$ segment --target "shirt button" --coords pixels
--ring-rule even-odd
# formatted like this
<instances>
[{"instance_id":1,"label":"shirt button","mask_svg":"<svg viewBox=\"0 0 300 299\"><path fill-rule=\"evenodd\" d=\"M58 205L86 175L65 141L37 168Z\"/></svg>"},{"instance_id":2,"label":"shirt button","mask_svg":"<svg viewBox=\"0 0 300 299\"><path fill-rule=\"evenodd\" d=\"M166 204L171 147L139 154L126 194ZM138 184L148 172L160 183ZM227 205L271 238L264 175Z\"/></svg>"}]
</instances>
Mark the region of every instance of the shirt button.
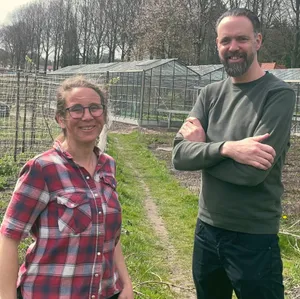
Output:
<instances>
[{"instance_id":1,"label":"shirt button","mask_svg":"<svg viewBox=\"0 0 300 299\"><path fill-rule=\"evenodd\" d=\"M98 196L98 194L96 193L94 193L94 196Z\"/></svg>"},{"instance_id":2,"label":"shirt button","mask_svg":"<svg viewBox=\"0 0 300 299\"><path fill-rule=\"evenodd\" d=\"M100 256L101 254L101 252L97 252L97 255Z\"/></svg>"},{"instance_id":3,"label":"shirt button","mask_svg":"<svg viewBox=\"0 0 300 299\"><path fill-rule=\"evenodd\" d=\"M96 277L98 277L100 275L96 273L95 276Z\"/></svg>"},{"instance_id":4,"label":"shirt button","mask_svg":"<svg viewBox=\"0 0 300 299\"><path fill-rule=\"evenodd\" d=\"M91 298L96 298L96 296L94 295L92 295Z\"/></svg>"},{"instance_id":5,"label":"shirt button","mask_svg":"<svg viewBox=\"0 0 300 299\"><path fill-rule=\"evenodd\" d=\"M101 215L102 213L102 211L99 211L98 214Z\"/></svg>"},{"instance_id":6,"label":"shirt button","mask_svg":"<svg viewBox=\"0 0 300 299\"><path fill-rule=\"evenodd\" d=\"M87 175L86 179L90 179L89 175L88 177Z\"/></svg>"}]
</instances>

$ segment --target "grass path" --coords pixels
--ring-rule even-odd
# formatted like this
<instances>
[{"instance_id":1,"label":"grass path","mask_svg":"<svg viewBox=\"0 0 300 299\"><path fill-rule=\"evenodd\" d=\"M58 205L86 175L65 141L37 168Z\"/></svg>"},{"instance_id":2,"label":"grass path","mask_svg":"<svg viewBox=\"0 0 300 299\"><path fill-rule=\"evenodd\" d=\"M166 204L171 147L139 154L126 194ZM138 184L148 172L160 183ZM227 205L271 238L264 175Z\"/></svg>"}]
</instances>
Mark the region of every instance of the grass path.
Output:
<instances>
[{"instance_id":1,"label":"grass path","mask_svg":"<svg viewBox=\"0 0 300 299\"><path fill-rule=\"evenodd\" d=\"M169 273L168 281L164 282L168 284L172 291L174 298L196 299L195 293L192 280L189 269L188 273L182 266L180 261L179 254L171 241L171 239L163 219L160 215L159 209L152 196L151 191L146 182L147 180L147 172L143 171L136 158L135 153L132 149L129 143L124 142L124 138L119 135L115 135L113 139L115 150L119 153L118 157L120 160L120 152L122 156L127 157L123 164L133 175L138 181L142 191L145 196L141 200L144 206L147 218L157 238L156 240L163 249L164 264L167 268Z\"/></svg>"}]
</instances>

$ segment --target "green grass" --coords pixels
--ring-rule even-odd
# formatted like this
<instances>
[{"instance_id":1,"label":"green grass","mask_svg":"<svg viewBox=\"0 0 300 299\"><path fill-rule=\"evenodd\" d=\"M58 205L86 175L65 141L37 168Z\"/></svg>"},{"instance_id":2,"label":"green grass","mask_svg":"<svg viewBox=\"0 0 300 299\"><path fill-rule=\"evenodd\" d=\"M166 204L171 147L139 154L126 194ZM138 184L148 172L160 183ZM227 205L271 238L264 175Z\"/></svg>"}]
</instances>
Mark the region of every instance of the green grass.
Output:
<instances>
[{"instance_id":1,"label":"green grass","mask_svg":"<svg viewBox=\"0 0 300 299\"><path fill-rule=\"evenodd\" d=\"M123 147L126 154L126 159L132 162L145 181L146 184L150 190L151 195L154 199L159 208L161 215L164 220L171 239L181 259L182 267L191 268L191 261L193 237L198 208L198 196L193 194L185 188L182 188L174 177L170 175L163 161L158 161L148 148L149 144L165 142L165 137L146 135L135 132L135 133L123 135L113 135ZM117 155L116 159L119 164L121 157Z\"/></svg>"},{"instance_id":2,"label":"green grass","mask_svg":"<svg viewBox=\"0 0 300 299\"><path fill-rule=\"evenodd\" d=\"M283 274L285 278L285 287L287 291L286 299L294 299L289 295L291 289L296 286L299 286L300 282L300 240L288 235L280 234L280 246L282 255L283 263ZM282 230L287 231L286 226L287 227L286 223L282 223ZM293 233L299 236L300 235L299 231Z\"/></svg>"},{"instance_id":3,"label":"green grass","mask_svg":"<svg viewBox=\"0 0 300 299\"><path fill-rule=\"evenodd\" d=\"M198 209L198 196L192 193L185 188L181 187L179 183L169 172L164 161L158 161L149 149L149 145L170 143L175 133L159 135L145 134L137 132L129 134L113 134L109 136L108 152L117 160L117 175L119 199L122 205L123 214L122 245L127 266L131 275L137 298L156 299L173 299L177 297L164 282L169 282L171 277L165 249L147 218L143 200L148 196L141 186L141 179L145 183L158 207L160 215L163 219L178 257L177 263L183 269L191 272L191 262L194 230ZM293 237L280 235L280 244L283 258L285 282L287 293L286 299L294 299L289 296L289 291L296 285L300 283L300 255L298 245ZM8 169L3 177L15 180L15 165L10 158L4 158L0 169L7 161L7 165L3 169ZM5 208L10 196L11 190L7 192L0 192L1 197L0 212L0 220L2 219ZM20 261L22 260L32 239L28 238L21 243L19 250ZM20 168L20 160L24 162L31 154L21 156L17 164ZM283 228L292 225L286 220L282 220Z\"/></svg>"},{"instance_id":4,"label":"green grass","mask_svg":"<svg viewBox=\"0 0 300 299\"><path fill-rule=\"evenodd\" d=\"M9 181L16 178L17 172L18 174L19 167L18 163L14 161L13 157L8 155L5 155L0 158L0 191L5 190L9 185Z\"/></svg>"},{"instance_id":5,"label":"green grass","mask_svg":"<svg viewBox=\"0 0 300 299\"><path fill-rule=\"evenodd\" d=\"M57 136L61 131L54 119L50 119L48 118L44 119L43 117L36 117L34 125L35 140L43 140L48 139L51 143L50 135L48 129L49 128L53 137ZM14 116L7 118L0 118L0 140L14 140L15 136L16 126L16 121ZM26 141L31 139L32 130L31 117L26 120L25 137ZM23 117L20 116L18 123L18 137L20 141L23 136Z\"/></svg>"},{"instance_id":6,"label":"green grass","mask_svg":"<svg viewBox=\"0 0 300 299\"><path fill-rule=\"evenodd\" d=\"M133 172L126 165L128 158L120 148L121 147L115 145L120 141L118 137L111 138L108 152L117 160L117 170L118 192L120 201L122 205L123 217L123 233L121 239L127 266L133 281L134 288L138 293L142 293L146 298L165 299L174 297L170 291L164 284L160 284L160 281L168 281L168 269L165 263L166 258L163 247L159 245L159 241L147 219L146 212L144 208L143 201L146 195L142 189L140 184ZM158 282L156 283L146 283L148 282Z\"/></svg>"},{"instance_id":7,"label":"green grass","mask_svg":"<svg viewBox=\"0 0 300 299\"><path fill-rule=\"evenodd\" d=\"M198 210L198 197L179 185L175 178L171 175L167 169L164 161L158 161L148 147L154 143L169 143L174 134L162 135L143 134L139 132L135 132L127 135L112 134L112 140L116 140L123 148L126 154L125 158L120 153L115 156L118 164L124 159L129 160L138 171L151 192L151 196L155 199L160 213L164 220L172 241L180 257L180 263L185 267L191 269L191 260L194 229ZM291 289L300 283L300 252L297 243L294 238L280 235L280 245L283 259L284 269L285 285L287 292L286 299L294 299L288 295ZM286 221L282 220L282 226L287 227ZM127 217L125 209L124 213Z\"/></svg>"}]
</instances>

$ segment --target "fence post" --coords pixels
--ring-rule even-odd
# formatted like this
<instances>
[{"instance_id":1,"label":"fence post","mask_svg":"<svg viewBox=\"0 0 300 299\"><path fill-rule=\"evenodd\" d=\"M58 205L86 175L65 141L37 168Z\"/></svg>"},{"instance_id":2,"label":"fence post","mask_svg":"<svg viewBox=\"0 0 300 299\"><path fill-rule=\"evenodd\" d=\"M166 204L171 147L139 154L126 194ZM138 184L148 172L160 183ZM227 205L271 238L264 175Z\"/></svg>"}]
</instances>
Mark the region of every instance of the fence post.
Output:
<instances>
[{"instance_id":1,"label":"fence post","mask_svg":"<svg viewBox=\"0 0 300 299\"><path fill-rule=\"evenodd\" d=\"M31 128L31 132L30 147L31 151L33 148L33 146L35 142L36 133L35 135L36 125L36 115L37 97L37 73L35 73L34 76L34 92L32 104L32 113Z\"/></svg>"},{"instance_id":2,"label":"fence post","mask_svg":"<svg viewBox=\"0 0 300 299\"><path fill-rule=\"evenodd\" d=\"M19 124L19 117L20 93L20 70L18 70L17 73L17 89L16 114L15 132L14 152L14 160L16 163L18 142Z\"/></svg>"},{"instance_id":3,"label":"fence post","mask_svg":"<svg viewBox=\"0 0 300 299\"><path fill-rule=\"evenodd\" d=\"M140 113L139 117L140 125L139 123L140 127L142 125L143 115L143 109L144 99L145 83L145 72L143 69L142 76L141 85L141 89L140 106Z\"/></svg>"},{"instance_id":4,"label":"fence post","mask_svg":"<svg viewBox=\"0 0 300 299\"><path fill-rule=\"evenodd\" d=\"M24 153L25 151L26 132L26 128L27 112L27 106L28 88L28 74L26 74L25 79L25 90L24 107L23 125L22 143L22 148L21 152Z\"/></svg>"}]
</instances>

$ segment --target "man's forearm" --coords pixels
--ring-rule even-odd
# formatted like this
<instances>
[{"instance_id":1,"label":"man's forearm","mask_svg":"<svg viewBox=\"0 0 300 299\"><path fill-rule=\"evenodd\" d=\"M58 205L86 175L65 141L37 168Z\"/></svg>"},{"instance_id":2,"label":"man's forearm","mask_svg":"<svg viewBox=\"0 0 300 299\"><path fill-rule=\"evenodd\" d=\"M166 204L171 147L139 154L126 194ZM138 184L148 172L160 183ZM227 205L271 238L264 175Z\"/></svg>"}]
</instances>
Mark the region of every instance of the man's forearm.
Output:
<instances>
[{"instance_id":1,"label":"man's forearm","mask_svg":"<svg viewBox=\"0 0 300 299\"><path fill-rule=\"evenodd\" d=\"M199 170L214 166L219 163L225 159L220 153L220 148L223 142L212 143L198 142L193 142L185 140L176 143L173 149L172 157L172 161L175 169L180 170L188 171L192 171Z\"/></svg>"},{"instance_id":2,"label":"man's forearm","mask_svg":"<svg viewBox=\"0 0 300 299\"><path fill-rule=\"evenodd\" d=\"M267 139L271 135L267 134L251 137L238 141L229 141L224 143L220 149L220 153L222 156L230 158L239 163L252 166L259 169L266 170L272 167L276 153L274 149L270 146L266 144L262 144L261 142Z\"/></svg>"}]
</instances>

